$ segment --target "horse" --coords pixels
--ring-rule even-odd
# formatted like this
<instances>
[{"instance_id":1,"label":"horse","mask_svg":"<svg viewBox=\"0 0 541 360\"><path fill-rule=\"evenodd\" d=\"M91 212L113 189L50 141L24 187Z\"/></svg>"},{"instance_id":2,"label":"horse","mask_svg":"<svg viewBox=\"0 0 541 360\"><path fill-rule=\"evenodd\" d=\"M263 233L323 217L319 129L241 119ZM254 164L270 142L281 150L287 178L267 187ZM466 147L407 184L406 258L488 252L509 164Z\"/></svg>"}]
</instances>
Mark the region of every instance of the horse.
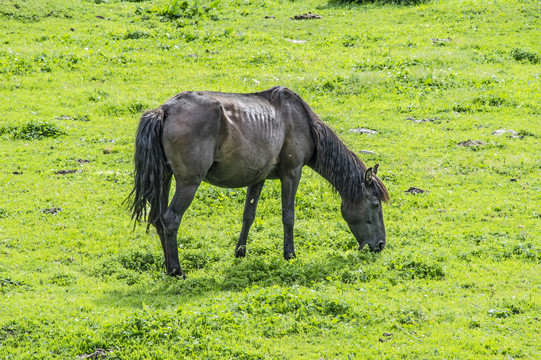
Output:
<instances>
[{"instance_id":1,"label":"horse","mask_svg":"<svg viewBox=\"0 0 541 360\"><path fill-rule=\"evenodd\" d=\"M167 275L186 278L178 260L177 235L183 215L190 205L200 184L204 181L215 186L232 188L247 187L241 230L234 253L236 257L245 257L249 229L253 223L260 195L266 179L279 179L281 183L282 217L284 238L283 255L286 260L296 257L293 236L295 198L303 168L306 164L328 181L341 196L341 213L362 250L366 244L372 252L379 252L385 247L386 239L381 202L389 202L388 190L377 176L378 164L368 169L364 164L314 112L298 94L284 87L275 87L265 91L247 94L192 91L179 93L157 108L146 112L141 116L136 135L134 161L134 186L127 200L135 224L145 221L156 228L163 248ZM173 175L176 185L174 194L169 204L169 194Z\"/></svg>"}]
</instances>

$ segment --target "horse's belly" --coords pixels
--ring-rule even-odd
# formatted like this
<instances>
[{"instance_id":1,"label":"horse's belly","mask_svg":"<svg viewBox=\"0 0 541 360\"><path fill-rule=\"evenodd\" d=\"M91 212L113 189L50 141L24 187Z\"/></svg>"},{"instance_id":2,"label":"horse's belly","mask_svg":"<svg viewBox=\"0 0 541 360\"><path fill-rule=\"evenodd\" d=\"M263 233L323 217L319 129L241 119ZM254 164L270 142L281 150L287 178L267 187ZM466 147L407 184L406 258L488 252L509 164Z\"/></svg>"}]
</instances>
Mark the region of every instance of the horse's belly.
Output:
<instances>
[{"instance_id":1,"label":"horse's belly","mask_svg":"<svg viewBox=\"0 0 541 360\"><path fill-rule=\"evenodd\" d=\"M219 162L215 162L205 176L204 181L213 185L223 187L229 187L233 188L244 187L257 183L269 177L269 176L274 168L274 163L267 164L266 166L251 166L248 164L239 162L223 164Z\"/></svg>"}]
</instances>

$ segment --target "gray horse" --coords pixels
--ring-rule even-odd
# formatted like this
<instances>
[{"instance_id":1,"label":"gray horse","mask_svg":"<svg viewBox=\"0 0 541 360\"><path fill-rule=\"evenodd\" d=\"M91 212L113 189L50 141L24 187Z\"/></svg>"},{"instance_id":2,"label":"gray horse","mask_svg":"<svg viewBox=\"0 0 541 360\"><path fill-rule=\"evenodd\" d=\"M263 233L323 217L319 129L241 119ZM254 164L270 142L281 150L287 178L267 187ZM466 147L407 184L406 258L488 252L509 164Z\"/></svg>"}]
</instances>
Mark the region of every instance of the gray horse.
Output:
<instances>
[{"instance_id":1,"label":"gray horse","mask_svg":"<svg viewBox=\"0 0 541 360\"><path fill-rule=\"evenodd\" d=\"M371 251L381 251L386 243L385 231L381 203L389 200L387 189L376 175L378 165L368 169L362 162L312 110L297 94L283 87L275 87L266 91L250 94L240 94L209 92L184 92L177 95L158 108L147 112L141 118L136 137L135 162L135 184L129 198L132 217L136 222L145 219L157 229L163 248L167 274L185 277L178 260L177 235L181 220L202 181L221 187L248 187L241 232L235 250L235 257L245 257L248 233L254 219L259 197L266 179L279 179L281 183L282 213L284 236L284 258L289 259L295 257L293 238L295 196L304 166L308 165L333 185L342 198L341 212L361 248L367 244ZM172 200L168 206L172 176L175 176L176 188ZM150 206L147 216L147 202Z\"/></svg>"}]
</instances>

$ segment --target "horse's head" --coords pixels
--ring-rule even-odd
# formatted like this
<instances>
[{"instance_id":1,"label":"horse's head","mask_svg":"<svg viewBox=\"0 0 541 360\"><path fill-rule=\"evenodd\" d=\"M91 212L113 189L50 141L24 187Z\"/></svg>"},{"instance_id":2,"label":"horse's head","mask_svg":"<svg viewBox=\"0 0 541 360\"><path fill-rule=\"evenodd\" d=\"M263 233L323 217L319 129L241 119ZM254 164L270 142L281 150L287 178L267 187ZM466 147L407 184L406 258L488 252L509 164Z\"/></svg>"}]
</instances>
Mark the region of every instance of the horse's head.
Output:
<instances>
[{"instance_id":1,"label":"horse's head","mask_svg":"<svg viewBox=\"0 0 541 360\"><path fill-rule=\"evenodd\" d=\"M357 240L359 244L359 249L361 249L367 244L372 252L377 252L382 251L386 243L386 237L381 202L388 201L388 194L381 181L374 176L377 172L378 166L377 163L374 167L366 170L362 186L364 187L363 191L365 194L363 201L359 203L353 204L344 199L342 202L342 215L348 224L350 229Z\"/></svg>"}]
</instances>

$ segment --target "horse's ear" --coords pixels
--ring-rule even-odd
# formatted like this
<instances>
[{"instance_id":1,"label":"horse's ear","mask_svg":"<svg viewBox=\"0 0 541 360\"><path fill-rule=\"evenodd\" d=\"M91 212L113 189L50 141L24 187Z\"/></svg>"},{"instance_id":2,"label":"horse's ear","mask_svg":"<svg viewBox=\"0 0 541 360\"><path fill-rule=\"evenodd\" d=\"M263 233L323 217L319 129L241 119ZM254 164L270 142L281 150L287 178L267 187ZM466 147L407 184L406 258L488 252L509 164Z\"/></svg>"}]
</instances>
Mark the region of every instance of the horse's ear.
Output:
<instances>
[{"instance_id":1,"label":"horse's ear","mask_svg":"<svg viewBox=\"0 0 541 360\"><path fill-rule=\"evenodd\" d=\"M365 184L370 185L372 184L373 178L373 172L372 168L370 168L366 170L365 175Z\"/></svg>"},{"instance_id":2,"label":"horse's ear","mask_svg":"<svg viewBox=\"0 0 541 360\"><path fill-rule=\"evenodd\" d=\"M375 164L375 166L374 166L372 171L373 175L377 175L378 167L379 169L379 164Z\"/></svg>"}]
</instances>

